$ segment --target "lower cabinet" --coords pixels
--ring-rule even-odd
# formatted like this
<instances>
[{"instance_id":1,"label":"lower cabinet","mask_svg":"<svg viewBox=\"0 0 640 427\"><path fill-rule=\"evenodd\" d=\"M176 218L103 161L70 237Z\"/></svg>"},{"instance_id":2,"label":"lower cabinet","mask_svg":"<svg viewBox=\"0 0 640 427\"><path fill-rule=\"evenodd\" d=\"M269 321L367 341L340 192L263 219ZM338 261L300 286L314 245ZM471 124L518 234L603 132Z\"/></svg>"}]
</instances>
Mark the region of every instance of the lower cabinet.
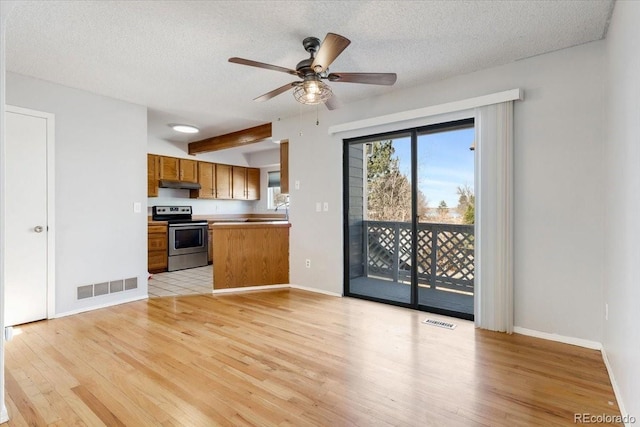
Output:
<instances>
[{"instance_id":1,"label":"lower cabinet","mask_svg":"<svg viewBox=\"0 0 640 427\"><path fill-rule=\"evenodd\" d=\"M150 224L148 227L148 271L151 273L155 273L167 271L168 265L168 226L160 224Z\"/></svg>"},{"instance_id":2,"label":"lower cabinet","mask_svg":"<svg viewBox=\"0 0 640 427\"><path fill-rule=\"evenodd\" d=\"M208 229L208 262L210 265L213 261L213 235L212 224L209 224Z\"/></svg>"}]
</instances>

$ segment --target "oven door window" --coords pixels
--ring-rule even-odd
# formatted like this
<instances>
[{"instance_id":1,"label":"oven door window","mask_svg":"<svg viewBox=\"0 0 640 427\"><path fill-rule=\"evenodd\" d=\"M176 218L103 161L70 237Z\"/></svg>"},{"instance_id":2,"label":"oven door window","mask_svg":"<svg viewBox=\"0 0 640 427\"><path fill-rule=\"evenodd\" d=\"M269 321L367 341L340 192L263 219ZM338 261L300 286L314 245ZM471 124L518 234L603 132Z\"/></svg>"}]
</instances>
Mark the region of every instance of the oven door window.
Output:
<instances>
[{"instance_id":1,"label":"oven door window","mask_svg":"<svg viewBox=\"0 0 640 427\"><path fill-rule=\"evenodd\" d=\"M202 247L204 246L204 234L202 229L187 228L189 229L175 229L175 236L174 249L182 249Z\"/></svg>"}]
</instances>

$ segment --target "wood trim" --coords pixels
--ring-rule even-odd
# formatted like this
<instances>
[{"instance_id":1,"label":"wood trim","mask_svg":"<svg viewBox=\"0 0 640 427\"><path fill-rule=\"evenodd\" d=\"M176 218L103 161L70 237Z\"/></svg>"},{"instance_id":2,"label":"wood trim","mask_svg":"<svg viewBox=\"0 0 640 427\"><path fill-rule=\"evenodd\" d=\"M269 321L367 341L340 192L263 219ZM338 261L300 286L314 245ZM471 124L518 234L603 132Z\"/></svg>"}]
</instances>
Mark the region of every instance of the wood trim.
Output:
<instances>
[{"instance_id":1,"label":"wood trim","mask_svg":"<svg viewBox=\"0 0 640 427\"><path fill-rule=\"evenodd\" d=\"M271 137L272 135L272 123L265 124L235 132L206 139L189 143L188 150L190 155L243 146L258 142Z\"/></svg>"},{"instance_id":2,"label":"wood trim","mask_svg":"<svg viewBox=\"0 0 640 427\"><path fill-rule=\"evenodd\" d=\"M285 194L289 194L289 155L288 140L280 142L280 191Z\"/></svg>"}]
</instances>

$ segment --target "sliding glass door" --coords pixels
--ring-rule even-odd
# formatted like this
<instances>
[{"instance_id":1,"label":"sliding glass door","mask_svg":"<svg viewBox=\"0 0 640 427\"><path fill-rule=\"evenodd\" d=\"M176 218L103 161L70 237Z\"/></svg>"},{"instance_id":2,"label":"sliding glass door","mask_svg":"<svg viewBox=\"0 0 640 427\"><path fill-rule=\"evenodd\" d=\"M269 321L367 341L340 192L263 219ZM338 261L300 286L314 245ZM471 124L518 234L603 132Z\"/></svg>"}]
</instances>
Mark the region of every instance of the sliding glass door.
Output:
<instances>
[{"instance_id":1,"label":"sliding glass door","mask_svg":"<svg viewBox=\"0 0 640 427\"><path fill-rule=\"evenodd\" d=\"M413 216L411 165L411 133L389 134L375 139L350 143L345 146L346 170L348 181L348 204L347 217L349 264L348 294L405 304L412 304L412 235L411 223Z\"/></svg>"},{"instance_id":2,"label":"sliding glass door","mask_svg":"<svg viewBox=\"0 0 640 427\"><path fill-rule=\"evenodd\" d=\"M473 119L367 137L345 141L344 162L345 188L345 295L358 297L467 318L473 318L474 223Z\"/></svg>"}]
</instances>

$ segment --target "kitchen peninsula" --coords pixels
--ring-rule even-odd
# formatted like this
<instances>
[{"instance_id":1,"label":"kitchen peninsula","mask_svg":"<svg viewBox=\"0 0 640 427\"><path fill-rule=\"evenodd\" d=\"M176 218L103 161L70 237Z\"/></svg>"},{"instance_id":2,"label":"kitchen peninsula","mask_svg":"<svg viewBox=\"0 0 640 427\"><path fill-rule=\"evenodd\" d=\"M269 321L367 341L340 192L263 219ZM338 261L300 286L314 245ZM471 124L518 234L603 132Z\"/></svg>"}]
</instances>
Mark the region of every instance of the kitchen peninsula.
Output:
<instances>
[{"instance_id":1,"label":"kitchen peninsula","mask_svg":"<svg viewBox=\"0 0 640 427\"><path fill-rule=\"evenodd\" d=\"M289 283L289 229L291 225L288 221L262 221L256 222L245 221L241 222L216 222L208 226L212 232L213 243L213 289L221 289Z\"/></svg>"}]
</instances>

